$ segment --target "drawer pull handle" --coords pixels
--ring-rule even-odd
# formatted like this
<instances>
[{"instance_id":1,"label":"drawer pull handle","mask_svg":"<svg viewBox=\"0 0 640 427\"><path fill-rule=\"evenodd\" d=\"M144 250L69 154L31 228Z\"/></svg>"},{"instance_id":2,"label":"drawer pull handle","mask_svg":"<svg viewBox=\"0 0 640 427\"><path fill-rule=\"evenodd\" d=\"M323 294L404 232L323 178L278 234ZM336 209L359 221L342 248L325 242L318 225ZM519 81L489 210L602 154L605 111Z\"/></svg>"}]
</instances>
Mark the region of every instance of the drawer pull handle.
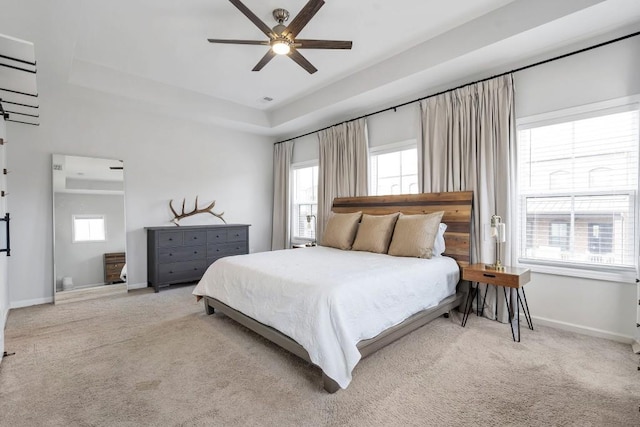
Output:
<instances>
[{"instance_id":1,"label":"drawer pull handle","mask_svg":"<svg viewBox=\"0 0 640 427\"><path fill-rule=\"evenodd\" d=\"M486 277L491 278L495 278L496 276L497 275L484 273L483 272L483 276Z\"/></svg>"},{"instance_id":2,"label":"drawer pull handle","mask_svg":"<svg viewBox=\"0 0 640 427\"><path fill-rule=\"evenodd\" d=\"M197 254L199 252L195 251L194 250L194 254Z\"/></svg>"},{"instance_id":3,"label":"drawer pull handle","mask_svg":"<svg viewBox=\"0 0 640 427\"><path fill-rule=\"evenodd\" d=\"M167 239L170 241L171 241L174 239L172 238Z\"/></svg>"},{"instance_id":4,"label":"drawer pull handle","mask_svg":"<svg viewBox=\"0 0 640 427\"><path fill-rule=\"evenodd\" d=\"M171 253L169 253L169 256L173 256L173 254Z\"/></svg>"},{"instance_id":5,"label":"drawer pull handle","mask_svg":"<svg viewBox=\"0 0 640 427\"><path fill-rule=\"evenodd\" d=\"M199 269L196 267L195 266L194 271L197 271Z\"/></svg>"},{"instance_id":6,"label":"drawer pull handle","mask_svg":"<svg viewBox=\"0 0 640 427\"><path fill-rule=\"evenodd\" d=\"M195 236L192 238L195 240L197 240L197 237Z\"/></svg>"},{"instance_id":7,"label":"drawer pull handle","mask_svg":"<svg viewBox=\"0 0 640 427\"><path fill-rule=\"evenodd\" d=\"M169 271L169 274L173 274L173 271Z\"/></svg>"},{"instance_id":8,"label":"drawer pull handle","mask_svg":"<svg viewBox=\"0 0 640 427\"><path fill-rule=\"evenodd\" d=\"M216 234L216 238L219 238L221 236L217 235Z\"/></svg>"},{"instance_id":9,"label":"drawer pull handle","mask_svg":"<svg viewBox=\"0 0 640 427\"><path fill-rule=\"evenodd\" d=\"M237 232L235 236L238 237L239 237L239 234Z\"/></svg>"}]
</instances>

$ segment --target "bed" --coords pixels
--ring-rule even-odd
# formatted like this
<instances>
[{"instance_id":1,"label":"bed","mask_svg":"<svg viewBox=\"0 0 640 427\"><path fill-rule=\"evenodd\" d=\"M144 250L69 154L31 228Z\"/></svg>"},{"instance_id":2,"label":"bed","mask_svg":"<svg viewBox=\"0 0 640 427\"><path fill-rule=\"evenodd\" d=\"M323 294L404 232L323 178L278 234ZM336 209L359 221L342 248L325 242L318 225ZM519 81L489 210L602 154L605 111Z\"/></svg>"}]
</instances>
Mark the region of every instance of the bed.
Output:
<instances>
[{"instance_id":1,"label":"bed","mask_svg":"<svg viewBox=\"0 0 640 427\"><path fill-rule=\"evenodd\" d=\"M455 291L461 276L459 268L469 264L470 231L472 192L454 192L410 195L339 198L334 200L332 211L338 213L362 212L371 215L385 215L397 212L408 214L427 214L444 210L442 222L447 224L445 254L427 259L402 257L359 251L347 251L326 247L318 247L257 253L223 258L212 264L194 290L195 296L203 297L207 315L217 310L289 351L321 368L325 390L332 393L347 386L351 380L351 372L359 360L434 319L461 305L462 294ZM427 279L433 283L425 286Z\"/></svg>"}]
</instances>

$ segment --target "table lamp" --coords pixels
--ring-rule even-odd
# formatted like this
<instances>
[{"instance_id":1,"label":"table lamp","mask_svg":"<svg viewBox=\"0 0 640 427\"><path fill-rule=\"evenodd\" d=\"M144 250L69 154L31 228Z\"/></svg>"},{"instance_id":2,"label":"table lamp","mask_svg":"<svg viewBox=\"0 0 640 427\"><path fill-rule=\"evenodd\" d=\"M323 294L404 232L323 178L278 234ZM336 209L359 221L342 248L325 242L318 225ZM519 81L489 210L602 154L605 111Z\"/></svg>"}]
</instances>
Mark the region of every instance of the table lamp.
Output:
<instances>
[{"instance_id":1,"label":"table lamp","mask_svg":"<svg viewBox=\"0 0 640 427\"><path fill-rule=\"evenodd\" d=\"M491 237L495 239L495 257L494 264L486 265L486 268L497 270L504 270L504 266L502 263L501 258L502 256L501 245L506 242L506 225L502 221L501 217L497 215L492 215L490 225L491 223L491 232L490 230Z\"/></svg>"}]
</instances>

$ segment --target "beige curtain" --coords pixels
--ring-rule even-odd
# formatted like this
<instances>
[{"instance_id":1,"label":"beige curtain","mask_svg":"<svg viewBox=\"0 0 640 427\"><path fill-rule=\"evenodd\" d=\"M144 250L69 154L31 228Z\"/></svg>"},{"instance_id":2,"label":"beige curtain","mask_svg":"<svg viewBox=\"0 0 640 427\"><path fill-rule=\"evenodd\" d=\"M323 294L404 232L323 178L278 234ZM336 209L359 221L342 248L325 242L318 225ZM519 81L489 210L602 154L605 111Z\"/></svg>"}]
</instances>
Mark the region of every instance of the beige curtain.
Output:
<instances>
[{"instance_id":1,"label":"beige curtain","mask_svg":"<svg viewBox=\"0 0 640 427\"><path fill-rule=\"evenodd\" d=\"M274 173L273 184L273 192L274 196L272 218L272 240L271 249L275 250L288 248L290 244L290 167L294 144L292 140L274 145L273 168Z\"/></svg>"},{"instance_id":2,"label":"beige curtain","mask_svg":"<svg viewBox=\"0 0 640 427\"><path fill-rule=\"evenodd\" d=\"M334 197L366 196L368 187L368 143L367 128L365 118L337 125L322 131L318 132L319 144L318 208L317 217L317 240L320 242Z\"/></svg>"},{"instance_id":3,"label":"beige curtain","mask_svg":"<svg viewBox=\"0 0 640 427\"><path fill-rule=\"evenodd\" d=\"M472 262L494 263L495 244L488 235L490 219L493 214L500 215L507 226L507 241L504 247L503 264L514 265L511 253L511 246L515 241L516 218L515 213L515 170L516 152L515 131L514 88L512 75L506 75L429 98L420 102L422 138L419 148L419 156L422 160L419 172L423 192L456 191L474 191L474 198L472 232ZM496 318L496 304L498 320L506 322L508 318L503 289L499 288L496 302L496 290L490 286L484 313L489 318ZM480 286L484 296L485 286Z\"/></svg>"}]
</instances>

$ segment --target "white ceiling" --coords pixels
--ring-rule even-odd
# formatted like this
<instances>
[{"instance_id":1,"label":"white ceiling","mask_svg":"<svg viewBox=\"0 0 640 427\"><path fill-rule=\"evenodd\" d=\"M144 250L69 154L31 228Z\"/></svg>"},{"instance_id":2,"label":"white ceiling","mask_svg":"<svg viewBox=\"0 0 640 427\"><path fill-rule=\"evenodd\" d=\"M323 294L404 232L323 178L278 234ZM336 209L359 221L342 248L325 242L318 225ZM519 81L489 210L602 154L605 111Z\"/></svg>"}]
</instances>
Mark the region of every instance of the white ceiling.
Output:
<instances>
[{"instance_id":1,"label":"white ceiling","mask_svg":"<svg viewBox=\"0 0 640 427\"><path fill-rule=\"evenodd\" d=\"M267 50L264 46L208 44L206 38L266 40L260 30L227 0L132 0L90 1L69 0L56 3L55 14L74 17L76 26L66 34L70 48L66 80L71 84L135 100L149 109L277 137L289 136L429 93L437 87L498 70L506 71L511 65L567 47L612 31L640 26L640 1L635 0L329 0L299 34L300 38L353 40L353 50L305 50L301 52L320 70L311 76L287 57L276 57L259 72L250 71ZM269 26L276 25L270 13L276 8L288 9L293 19L307 0L243 0L244 4ZM275 101L266 103L263 97L272 97Z\"/></svg>"},{"instance_id":2,"label":"white ceiling","mask_svg":"<svg viewBox=\"0 0 640 427\"><path fill-rule=\"evenodd\" d=\"M52 158L53 174L53 188L54 192L88 193L97 194L107 194L122 193L123 189L124 176L123 169L111 169L112 167L116 168L125 166L121 160L54 154Z\"/></svg>"}]
</instances>

